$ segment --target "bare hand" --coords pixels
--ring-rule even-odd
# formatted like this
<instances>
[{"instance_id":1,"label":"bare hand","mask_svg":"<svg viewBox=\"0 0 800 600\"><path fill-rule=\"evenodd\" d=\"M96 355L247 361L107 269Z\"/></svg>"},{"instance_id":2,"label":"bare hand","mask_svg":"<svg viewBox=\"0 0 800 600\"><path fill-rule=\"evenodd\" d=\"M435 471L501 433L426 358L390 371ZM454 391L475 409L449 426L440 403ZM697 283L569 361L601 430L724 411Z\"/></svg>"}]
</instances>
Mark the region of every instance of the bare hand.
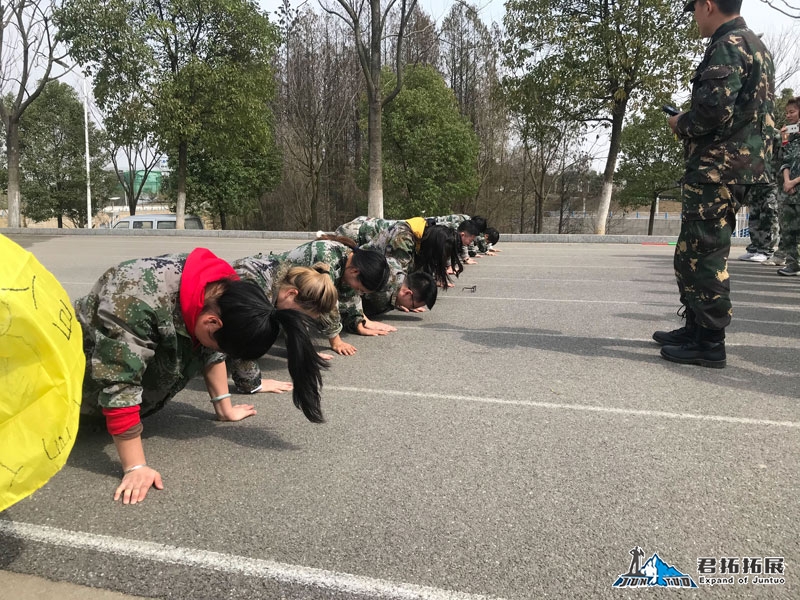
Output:
<instances>
[{"instance_id":1,"label":"bare hand","mask_svg":"<svg viewBox=\"0 0 800 600\"><path fill-rule=\"evenodd\" d=\"M331 349L338 354L346 356L353 356L356 352L356 348L350 344L342 341L340 337L336 336L338 337L330 339Z\"/></svg>"},{"instance_id":2,"label":"bare hand","mask_svg":"<svg viewBox=\"0 0 800 600\"><path fill-rule=\"evenodd\" d=\"M218 420L222 421L235 422L257 414L254 405L250 404L244 404L240 405L233 405L222 414L218 414Z\"/></svg>"},{"instance_id":3,"label":"bare hand","mask_svg":"<svg viewBox=\"0 0 800 600\"><path fill-rule=\"evenodd\" d=\"M333 355L325 353L319 352L318 351L318 355L321 359L326 360L331 360L333 359Z\"/></svg>"},{"instance_id":4,"label":"bare hand","mask_svg":"<svg viewBox=\"0 0 800 600\"><path fill-rule=\"evenodd\" d=\"M114 502L122 498L123 504L135 504L144 500L148 492L151 487L161 490L164 488L160 473L149 467L145 466L125 474L120 484L117 488L114 495Z\"/></svg>"},{"instance_id":5,"label":"bare hand","mask_svg":"<svg viewBox=\"0 0 800 600\"><path fill-rule=\"evenodd\" d=\"M668 122L669 125L673 133L677 133L677 125L678 121L680 118L684 113L678 113L680 114L669 117Z\"/></svg>"},{"instance_id":6,"label":"bare hand","mask_svg":"<svg viewBox=\"0 0 800 600\"><path fill-rule=\"evenodd\" d=\"M389 331L374 329L367 328L362 322L357 325L356 331L359 335L366 336L379 336L388 335Z\"/></svg>"},{"instance_id":7,"label":"bare hand","mask_svg":"<svg viewBox=\"0 0 800 600\"><path fill-rule=\"evenodd\" d=\"M792 183L791 179L790 181L785 181L783 185L783 188L784 192L789 194L793 193L794 187L796 186Z\"/></svg>"},{"instance_id":8,"label":"bare hand","mask_svg":"<svg viewBox=\"0 0 800 600\"><path fill-rule=\"evenodd\" d=\"M467 258L464 262L464 264L468 265L477 264L477 263L478 262L471 258Z\"/></svg>"},{"instance_id":9,"label":"bare hand","mask_svg":"<svg viewBox=\"0 0 800 600\"><path fill-rule=\"evenodd\" d=\"M262 379L260 392L275 393L281 393L293 390L293 384L290 382L284 382L271 379Z\"/></svg>"},{"instance_id":10,"label":"bare hand","mask_svg":"<svg viewBox=\"0 0 800 600\"><path fill-rule=\"evenodd\" d=\"M396 308L401 311L404 312L411 312L418 313L427 311L426 307L421 307L410 309L403 306L397 306Z\"/></svg>"},{"instance_id":11,"label":"bare hand","mask_svg":"<svg viewBox=\"0 0 800 600\"><path fill-rule=\"evenodd\" d=\"M372 330L382 331L389 332L396 332L397 328L385 323L370 320L365 318L364 321L364 325L367 329Z\"/></svg>"}]
</instances>

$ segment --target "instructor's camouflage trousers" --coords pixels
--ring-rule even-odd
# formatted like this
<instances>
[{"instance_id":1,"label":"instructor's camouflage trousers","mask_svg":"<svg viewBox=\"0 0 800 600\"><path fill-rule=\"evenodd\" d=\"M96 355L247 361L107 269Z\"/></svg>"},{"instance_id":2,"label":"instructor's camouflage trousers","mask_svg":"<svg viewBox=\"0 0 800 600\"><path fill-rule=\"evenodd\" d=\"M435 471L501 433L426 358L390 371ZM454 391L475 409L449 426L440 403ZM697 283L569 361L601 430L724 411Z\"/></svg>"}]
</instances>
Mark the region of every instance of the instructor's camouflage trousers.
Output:
<instances>
[{"instance_id":1,"label":"instructor's camouflage trousers","mask_svg":"<svg viewBox=\"0 0 800 600\"><path fill-rule=\"evenodd\" d=\"M751 187L746 199L749 210L749 233L751 242L747 247L747 253L761 253L769 256L774 253L778 239L779 229L778 204L777 185L772 183L767 185L755 185Z\"/></svg>"},{"instance_id":2,"label":"instructor's camouflage trousers","mask_svg":"<svg viewBox=\"0 0 800 600\"><path fill-rule=\"evenodd\" d=\"M721 330L729 325L732 313L729 276L727 270L727 261L730 249L732 229L735 223L735 215L744 200L749 186L716 184L684 184L682 191L682 225L674 256L674 265L681 302L692 310L699 325L709 329Z\"/></svg>"}]
</instances>

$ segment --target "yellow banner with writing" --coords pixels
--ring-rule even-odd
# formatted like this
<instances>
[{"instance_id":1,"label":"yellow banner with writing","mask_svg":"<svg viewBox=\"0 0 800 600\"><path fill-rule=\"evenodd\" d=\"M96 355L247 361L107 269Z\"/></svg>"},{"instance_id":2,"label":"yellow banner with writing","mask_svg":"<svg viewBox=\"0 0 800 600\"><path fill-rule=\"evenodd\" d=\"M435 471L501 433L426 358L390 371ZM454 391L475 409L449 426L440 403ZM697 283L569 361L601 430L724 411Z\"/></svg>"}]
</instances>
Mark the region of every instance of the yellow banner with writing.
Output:
<instances>
[{"instance_id":1,"label":"yellow banner with writing","mask_svg":"<svg viewBox=\"0 0 800 600\"><path fill-rule=\"evenodd\" d=\"M45 484L64 465L73 446L78 427L82 384L85 366L81 329L66 291L51 273L45 269L33 255L6 237L0 234L0 360L0 511L31 494Z\"/></svg>"}]
</instances>

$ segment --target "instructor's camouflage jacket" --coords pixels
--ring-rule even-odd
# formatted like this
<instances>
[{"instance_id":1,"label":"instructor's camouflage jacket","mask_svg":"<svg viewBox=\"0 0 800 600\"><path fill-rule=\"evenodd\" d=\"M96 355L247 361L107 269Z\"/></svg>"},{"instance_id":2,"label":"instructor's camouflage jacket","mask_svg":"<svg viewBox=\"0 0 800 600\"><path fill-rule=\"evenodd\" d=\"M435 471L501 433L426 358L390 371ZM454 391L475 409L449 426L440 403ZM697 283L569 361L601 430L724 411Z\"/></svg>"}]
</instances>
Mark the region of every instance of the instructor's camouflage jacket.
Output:
<instances>
[{"instance_id":1,"label":"instructor's camouflage jacket","mask_svg":"<svg viewBox=\"0 0 800 600\"><path fill-rule=\"evenodd\" d=\"M705 184L754 184L767 183L772 151L772 139L776 135L774 117L774 67L771 55L757 35L748 29L743 18L738 17L720 26L712 36L703 58L692 79L691 109L677 120L677 133L684 141L686 164L684 183Z\"/></svg>"}]
</instances>

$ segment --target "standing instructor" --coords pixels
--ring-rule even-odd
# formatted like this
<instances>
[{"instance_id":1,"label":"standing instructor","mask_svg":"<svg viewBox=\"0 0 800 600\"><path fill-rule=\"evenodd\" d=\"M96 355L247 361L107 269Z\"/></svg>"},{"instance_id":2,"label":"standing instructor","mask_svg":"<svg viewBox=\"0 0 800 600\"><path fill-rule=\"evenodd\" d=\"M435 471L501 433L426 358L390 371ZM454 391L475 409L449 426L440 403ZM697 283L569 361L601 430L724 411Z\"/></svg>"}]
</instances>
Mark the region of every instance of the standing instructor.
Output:
<instances>
[{"instance_id":1,"label":"standing instructor","mask_svg":"<svg viewBox=\"0 0 800 600\"><path fill-rule=\"evenodd\" d=\"M751 186L767 184L774 134L774 69L772 57L757 35L750 30L740 15L741 0L694 0L685 5L685 12L693 12L700 34L710 40L704 56L692 77L691 109L669 118L669 126L683 140L686 165L682 188L682 224L674 257L674 264L680 296L685 311L686 325L671 332L659 331L652 336L662 346L661 357L673 362L721 368L726 366L725 331L731 320L730 285L727 264L735 215Z\"/></svg>"}]
</instances>

